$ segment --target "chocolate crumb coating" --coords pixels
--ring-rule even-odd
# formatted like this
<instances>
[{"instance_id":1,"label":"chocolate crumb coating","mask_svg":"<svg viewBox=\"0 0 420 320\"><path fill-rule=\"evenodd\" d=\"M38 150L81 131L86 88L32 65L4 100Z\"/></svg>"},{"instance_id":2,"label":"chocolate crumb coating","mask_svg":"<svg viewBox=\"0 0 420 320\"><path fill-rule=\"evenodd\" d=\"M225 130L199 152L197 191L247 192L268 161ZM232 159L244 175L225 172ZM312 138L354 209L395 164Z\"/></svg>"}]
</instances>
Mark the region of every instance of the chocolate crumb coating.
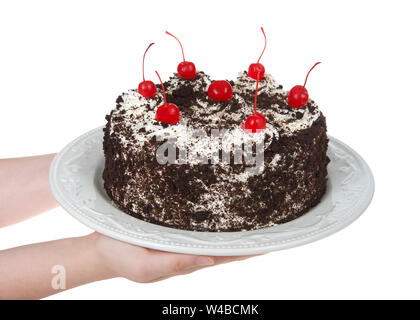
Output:
<instances>
[{"instance_id":1,"label":"chocolate crumb coating","mask_svg":"<svg viewBox=\"0 0 420 320\"><path fill-rule=\"evenodd\" d=\"M310 100L306 106L300 109L294 109L287 105L287 92L268 74L260 81L258 97L258 111L267 118L267 127L263 132L254 134L246 133L241 127L247 116L252 114L256 82L242 72L235 81L230 81L234 92L232 100L216 102L208 98L207 90L212 80L204 73L198 72L197 77L190 80L180 79L175 75L164 83L168 102L176 104L179 108L182 119L177 125L168 125L155 120L156 109L164 103L160 85L155 98L145 99L134 89L117 97L116 106L106 118L107 122L104 132L105 167L103 177L105 190L116 206L125 212L144 221L174 228L197 231L239 231L256 229L287 222L300 216L319 203L326 189L328 160L327 153L328 142L325 118L314 101ZM258 169L258 174L250 174L247 169L251 165L218 162L205 164L199 162L193 157L185 164L159 164L155 154L166 138L176 138L177 155L184 146L210 160L212 156L210 149L198 143L194 136L194 129L203 130L209 137L206 141L222 151L229 151L233 144L250 141L264 143L264 162ZM223 143L219 143L220 139L210 138L210 134L213 129L224 130Z\"/></svg>"}]
</instances>

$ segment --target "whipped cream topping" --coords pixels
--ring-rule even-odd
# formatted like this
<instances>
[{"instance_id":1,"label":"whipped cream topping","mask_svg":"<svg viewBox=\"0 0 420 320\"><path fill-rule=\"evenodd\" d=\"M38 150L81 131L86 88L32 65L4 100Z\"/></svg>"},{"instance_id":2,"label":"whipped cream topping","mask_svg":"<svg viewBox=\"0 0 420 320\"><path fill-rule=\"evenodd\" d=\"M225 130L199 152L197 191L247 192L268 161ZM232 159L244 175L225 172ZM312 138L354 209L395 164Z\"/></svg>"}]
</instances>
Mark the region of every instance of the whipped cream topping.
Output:
<instances>
[{"instance_id":1,"label":"whipped cream topping","mask_svg":"<svg viewBox=\"0 0 420 320\"><path fill-rule=\"evenodd\" d=\"M210 102L203 98L198 98L190 108L194 117L184 115L180 107L182 120L176 125L165 125L155 120L156 109L163 104L163 94L160 86L157 86L157 96L151 100L143 97L134 89L122 94L118 108L113 111L111 117L111 134L116 124L125 126L130 134L128 138L126 131L114 130L123 145L129 143L134 147L141 148L143 144L154 136L159 139L175 138L177 147L186 147L192 154L197 153L211 159L213 150L221 145L224 152L232 151L234 145L242 145L248 143L264 143L266 149L274 138L280 135L292 135L296 132L310 127L319 116L320 112L316 104L311 100L312 110L306 107L298 110L284 108L288 95L270 74L265 74L264 80L260 81L258 96L265 95L269 97L275 96L278 102L269 106L262 106L257 110L266 117L267 121L266 129L259 133L250 133L243 130L241 125L249 114L253 112L253 99L248 99L255 94L256 81L248 77L245 72L241 72L233 84L234 97L232 103L236 103L236 109L233 113L222 103ZM207 75L201 73L196 79L190 80L173 77L164 83L167 95L171 94L176 90L189 84L196 93L204 88L206 93L211 80ZM220 145L220 138L209 135L197 137L197 129L201 128L203 124L197 124L193 118L197 118L207 123L208 128L225 129ZM225 123L236 123L225 128ZM187 159L193 163L195 159Z\"/></svg>"},{"instance_id":2,"label":"whipped cream topping","mask_svg":"<svg viewBox=\"0 0 420 320\"><path fill-rule=\"evenodd\" d=\"M260 81L259 80L258 96L264 93L270 96L277 95L281 95L283 96L287 94L282 88L270 74L265 73L264 79ZM237 93L242 95L246 93L254 95L256 87L256 80L252 79L253 78L248 77L246 72L240 72L236 80L233 88L233 92Z\"/></svg>"}]
</instances>

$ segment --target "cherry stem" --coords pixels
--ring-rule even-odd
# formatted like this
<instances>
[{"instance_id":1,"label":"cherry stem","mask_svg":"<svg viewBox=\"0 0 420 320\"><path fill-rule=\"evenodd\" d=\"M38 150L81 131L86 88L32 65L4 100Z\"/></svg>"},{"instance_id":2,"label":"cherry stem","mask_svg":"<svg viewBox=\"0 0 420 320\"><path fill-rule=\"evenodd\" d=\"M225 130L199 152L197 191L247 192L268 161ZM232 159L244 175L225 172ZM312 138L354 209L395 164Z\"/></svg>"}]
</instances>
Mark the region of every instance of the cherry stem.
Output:
<instances>
[{"instance_id":1,"label":"cherry stem","mask_svg":"<svg viewBox=\"0 0 420 320\"><path fill-rule=\"evenodd\" d=\"M261 30L263 34L265 39L265 43L264 48L257 62L258 64L260 60L266 49L267 41L266 35L264 31L263 27L261 27Z\"/></svg>"},{"instance_id":2,"label":"cherry stem","mask_svg":"<svg viewBox=\"0 0 420 320\"><path fill-rule=\"evenodd\" d=\"M303 87L304 88L305 88L307 81L308 77L310 73L317 65L321 63L322 62L318 62L313 65L313 66L308 72L306 76L305 81Z\"/></svg>"},{"instance_id":3,"label":"cherry stem","mask_svg":"<svg viewBox=\"0 0 420 320\"><path fill-rule=\"evenodd\" d=\"M145 81L144 71L144 67L145 57L147 52L152 45L154 45L154 43L150 43L146 50L145 51L143 57L142 69L143 77L143 81Z\"/></svg>"},{"instance_id":4,"label":"cherry stem","mask_svg":"<svg viewBox=\"0 0 420 320\"><path fill-rule=\"evenodd\" d=\"M181 47L183 59L185 63L185 57L183 47L179 39L175 36L167 31L165 31L165 33L171 36L177 40Z\"/></svg>"},{"instance_id":5,"label":"cherry stem","mask_svg":"<svg viewBox=\"0 0 420 320\"><path fill-rule=\"evenodd\" d=\"M158 77L162 87L164 98L164 105L167 105L167 103L165 91L163 83L159 74L157 71L155 71Z\"/></svg>"},{"instance_id":6,"label":"cherry stem","mask_svg":"<svg viewBox=\"0 0 420 320\"><path fill-rule=\"evenodd\" d=\"M257 76L256 90L255 94L254 105L254 114L258 113L256 112L257 108L257 99L258 91L259 77L260 73L258 73Z\"/></svg>"}]
</instances>

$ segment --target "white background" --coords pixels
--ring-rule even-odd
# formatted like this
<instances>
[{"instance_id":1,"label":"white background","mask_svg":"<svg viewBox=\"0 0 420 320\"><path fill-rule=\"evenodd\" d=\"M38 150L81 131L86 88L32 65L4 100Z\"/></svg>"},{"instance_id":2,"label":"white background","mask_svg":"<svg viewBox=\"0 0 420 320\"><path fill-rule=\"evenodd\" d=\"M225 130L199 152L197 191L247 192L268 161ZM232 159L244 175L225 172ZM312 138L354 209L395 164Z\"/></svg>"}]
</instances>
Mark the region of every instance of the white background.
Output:
<instances>
[{"instance_id":1,"label":"white background","mask_svg":"<svg viewBox=\"0 0 420 320\"><path fill-rule=\"evenodd\" d=\"M419 126L419 80L420 62L418 1L171 1L4 1L0 2L0 157L14 157L56 152L77 136L104 123L104 116L113 108L116 97L128 88L135 88L141 79L141 56L151 40L157 43L148 53L145 77L157 81L152 70L157 69L165 79L174 71L182 55L175 40L164 34L166 29L182 39L187 59L216 79L232 78L258 58L264 41L259 28L264 25L268 39L267 50L261 62L287 89L302 82L309 67L318 60L323 62L311 75L307 86L311 97L317 101L327 118L329 133L355 148L372 168L376 181L376 192L372 204L360 218L346 229L323 240L308 245L206 270L154 284L134 284L122 278L91 284L53 296L58 299L113 298L145 299L224 298L271 299L310 298L420 298L419 251L420 239L418 130ZM47 240L87 234L91 231L72 218L60 207L26 222L0 230L0 249Z\"/></svg>"}]
</instances>

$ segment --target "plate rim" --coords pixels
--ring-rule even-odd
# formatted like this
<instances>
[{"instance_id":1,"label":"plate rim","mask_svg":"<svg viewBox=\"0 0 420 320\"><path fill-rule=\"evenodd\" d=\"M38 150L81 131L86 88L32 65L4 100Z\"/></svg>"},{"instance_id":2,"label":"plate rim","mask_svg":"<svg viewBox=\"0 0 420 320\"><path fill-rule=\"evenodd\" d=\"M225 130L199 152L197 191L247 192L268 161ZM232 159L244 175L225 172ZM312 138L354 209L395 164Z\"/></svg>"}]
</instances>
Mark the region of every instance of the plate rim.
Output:
<instances>
[{"instance_id":1,"label":"plate rim","mask_svg":"<svg viewBox=\"0 0 420 320\"><path fill-rule=\"evenodd\" d=\"M366 192L366 196L358 199L357 203L353 204L352 210L353 214L348 214L344 219L328 225L316 230L312 233L307 233L300 237L294 237L285 239L271 243L265 243L261 245L257 245L228 247L224 248L220 245L208 247L201 247L197 245L189 246L184 243L171 242L170 244L164 241L160 243L156 239L150 240L130 236L127 232L117 229L113 230L108 226L96 223L85 217L85 214L78 207L71 203L62 192L59 186L57 179L60 162L68 150L86 138L100 132L101 134L104 126L100 126L81 135L66 145L54 158L51 164L49 174L49 180L51 191L58 202L70 215L83 224L92 229L98 232L115 239L132 244L146 247L157 250L198 255L235 256L265 253L299 246L313 242L329 236L343 229L359 218L371 203L375 189L375 184L372 171L364 159L353 149L341 141L329 135L330 142L337 144L346 149L356 158L368 175L367 179L369 183ZM134 219L161 229L183 234L195 233L199 233L203 234L207 233L224 235L229 234L257 233L262 230L272 228L268 227L250 231L226 232L204 232L175 229L165 227L150 223L131 217ZM122 214L127 215L123 211L119 210Z\"/></svg>"}]
</instances>

